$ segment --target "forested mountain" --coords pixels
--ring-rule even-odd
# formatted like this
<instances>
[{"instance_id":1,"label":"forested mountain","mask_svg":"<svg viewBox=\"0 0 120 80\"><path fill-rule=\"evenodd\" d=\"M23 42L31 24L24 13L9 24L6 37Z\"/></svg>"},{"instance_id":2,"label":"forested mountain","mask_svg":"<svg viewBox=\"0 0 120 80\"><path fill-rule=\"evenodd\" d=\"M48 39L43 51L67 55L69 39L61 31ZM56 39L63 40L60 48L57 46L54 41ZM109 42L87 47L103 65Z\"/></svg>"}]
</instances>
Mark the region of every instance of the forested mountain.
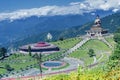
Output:
<instances>
[{"instance_id":1,"label":"forested mountain","mask_svg":"<svg viewBox=\"0 0 120 80\"><path fill-rule=\"evenodd\" d=\"M47 31L43 33L35 34L37 35L32 35L22 40L12 43L10 43L16 46L19 46L25 44L36 42L41 41L45 41L46 39L47 33L50 32L51 33L53 37L53 41L58 40L60 39L58 38L62 38L61 37L65 39L66 38L74 37L77 36L85 34L85 30L89 30L90 28L94 23L94 21L90 21L92 22L89 22L83 25L79 26L74 26L68 29L62 30L55 30ZM109 33L113 33L119 26L120 28L120 13L114 13L116 14L109 15L101 19L102 23L102 27L105 29L108 29L109 31Z\"/></svg>"}]
</instances>

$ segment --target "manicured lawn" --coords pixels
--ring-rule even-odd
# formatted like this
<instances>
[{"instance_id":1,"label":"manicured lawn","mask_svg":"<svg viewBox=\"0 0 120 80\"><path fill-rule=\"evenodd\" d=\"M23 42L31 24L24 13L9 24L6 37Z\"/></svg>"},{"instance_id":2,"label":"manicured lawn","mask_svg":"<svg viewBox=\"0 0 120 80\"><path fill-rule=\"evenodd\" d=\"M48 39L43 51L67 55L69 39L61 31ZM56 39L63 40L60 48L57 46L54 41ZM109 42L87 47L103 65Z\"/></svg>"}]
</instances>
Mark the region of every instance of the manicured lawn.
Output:
<instances>
[{"instance_id":1,"label":"manicured lawn","mask_svg":"<svg viewBox=\"0 0 120 80\"><path fill-rule=\"evenodd\" d=\"M87 55L88 50L77 49L77 50L70 54L69 57L71 57L79 59L83 61L85 61L83 62L87 65L92 63L93 62L93 58L89 57L88 53Z\"/></svg>"},{"instance_id":2,"label":"manicured lawn","mask_svg":"<svg viewBox=\"0 0 120 80\"><path fill-rule=\"evenodd\" d=\"M90 40L81 47L81 49L86 49L84 50L89 49L94 49L96 51L109 51L110 49L105 43L99 40L97 40L93 39L95 40Z\"/></svg>"},{"instance_id":3,"label":"manicured lawn","mask_svg":"<svg viewBox=\"0 0 120 80\"><path fill-rule=\"evenodd\" d=\"M0 74L4 74L6 71L6 69L1 69L0 67Z\"/></svg>"},{"instance_id":4,"label":"manicured lawn","mask_svg":"<svg viewBox=\"0 0 120 80\"><path fill-rule=\"evenodd\" d=\"M10 65L10 66L16 70L19 70L20 68L24 68L22 69L26 68L26 67L36 63L36 61L28 55L21 55L17 57L16 57L13 55L11 56L5 60L1 63L0 64L0 65L4 66L6 64Z\"/></svg>"},{"instance_id":5,"label":"manicured lawn","mask_svg":"<svg viewBox=\"0 0 120 80\"><path fill-rule=\"evenodd\" d=\"M72 47L76 44L80 42L82 39L80 38L69 38L71 39L66 39L62 41L53 42L53 44L57 45L58 46L62 49L68 49Z\"/></svg>"},{"instance_id":6,"label":"manicured lawn","mask_svg":"<svg viewBox=\"0 0 120 80\"><path fill-rule=\"evenodd\" d=\"M114 47L116 43L115 43L113 38L106 38L107 41Z\"/></svg>"}]
</instances>

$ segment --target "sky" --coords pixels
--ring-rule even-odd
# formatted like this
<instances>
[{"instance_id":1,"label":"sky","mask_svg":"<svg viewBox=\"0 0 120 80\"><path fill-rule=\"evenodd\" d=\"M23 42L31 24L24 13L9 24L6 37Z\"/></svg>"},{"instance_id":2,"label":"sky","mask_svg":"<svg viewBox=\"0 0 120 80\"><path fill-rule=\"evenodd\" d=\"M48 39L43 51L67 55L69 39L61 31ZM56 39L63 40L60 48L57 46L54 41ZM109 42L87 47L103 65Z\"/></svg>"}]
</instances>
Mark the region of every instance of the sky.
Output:
<instances>
[{"instance_id":1,"label":"sky","mask_svg":"<svg viewBox=\"0 0 120 80\"><path fill-rule=\"evenodd\" d=\"M95 14L95 11L100 10L104 11L108 11L110 10L114 13L118 12L119 10L120 12L120 0L0 0L0 22L1 20L5 20L7 19L12 21L17 19L26 18L32 16L36 16L40 17L43 16L47 16L64 15L83 15L85 13L91 13Z\"/></svg>"},{"instance_id":2,"label":"sky","mask_svg":"<svg viewBox=\"0 0 120 80\"><path fill-rule=\"evenodd\" d=\"M64 6L70 4L68 3L81 1L83 0L0 0L0 12L8 12L17 10L22 9L38 8L41 7L46 6L50 5L49 6L55 5L59 6L63 6L64 4Z\"/></svg>"}]
</instances>

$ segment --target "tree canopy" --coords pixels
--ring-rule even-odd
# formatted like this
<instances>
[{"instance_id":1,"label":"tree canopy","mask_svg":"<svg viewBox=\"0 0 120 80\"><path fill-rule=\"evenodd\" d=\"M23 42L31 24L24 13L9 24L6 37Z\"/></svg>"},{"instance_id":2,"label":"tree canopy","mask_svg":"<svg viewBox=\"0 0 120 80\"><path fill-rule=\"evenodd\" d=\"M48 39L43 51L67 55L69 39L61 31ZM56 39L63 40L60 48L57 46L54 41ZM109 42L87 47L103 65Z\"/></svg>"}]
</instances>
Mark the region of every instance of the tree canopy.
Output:
<instances>
[{"instance_id":1,"label":"tree canopy","mask_svg":"<svg viewBox=\"0 0 120 80\"><path fill-rule=\"evenodd\" d=\"M0 57L5 57L7 52L7 49L3 47L1 47L0 50Z\"/></svg>"},{"instance_id":2,"label":"tree canopy","mask_svg":"<svg viewBox=\"0 0 120 80\"><path fill-rule=\"evenodd\" d=\"M88 53L90 57L96 56L95 55L94 50L93 49L89 49L89 52Z\"/></svg>"}]
</instances>

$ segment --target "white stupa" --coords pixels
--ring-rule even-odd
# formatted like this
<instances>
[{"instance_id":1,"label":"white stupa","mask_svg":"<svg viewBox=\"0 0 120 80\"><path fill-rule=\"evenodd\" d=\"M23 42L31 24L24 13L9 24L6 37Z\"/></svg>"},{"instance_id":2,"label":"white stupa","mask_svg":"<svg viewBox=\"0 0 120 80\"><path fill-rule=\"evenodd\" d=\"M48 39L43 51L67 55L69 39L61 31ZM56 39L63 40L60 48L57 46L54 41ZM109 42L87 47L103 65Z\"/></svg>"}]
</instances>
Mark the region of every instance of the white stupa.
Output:
<instances>
[{"instance_id":1,"label":"white stupa","mask_svg":"<svg viewBox=\"0 0 120 80\"><path fill-rule=\"evenodd\" d=\"M47 39L50 40L53 38L51 34L49 32L47 35Z\"/></svg>"}]
</instances>

